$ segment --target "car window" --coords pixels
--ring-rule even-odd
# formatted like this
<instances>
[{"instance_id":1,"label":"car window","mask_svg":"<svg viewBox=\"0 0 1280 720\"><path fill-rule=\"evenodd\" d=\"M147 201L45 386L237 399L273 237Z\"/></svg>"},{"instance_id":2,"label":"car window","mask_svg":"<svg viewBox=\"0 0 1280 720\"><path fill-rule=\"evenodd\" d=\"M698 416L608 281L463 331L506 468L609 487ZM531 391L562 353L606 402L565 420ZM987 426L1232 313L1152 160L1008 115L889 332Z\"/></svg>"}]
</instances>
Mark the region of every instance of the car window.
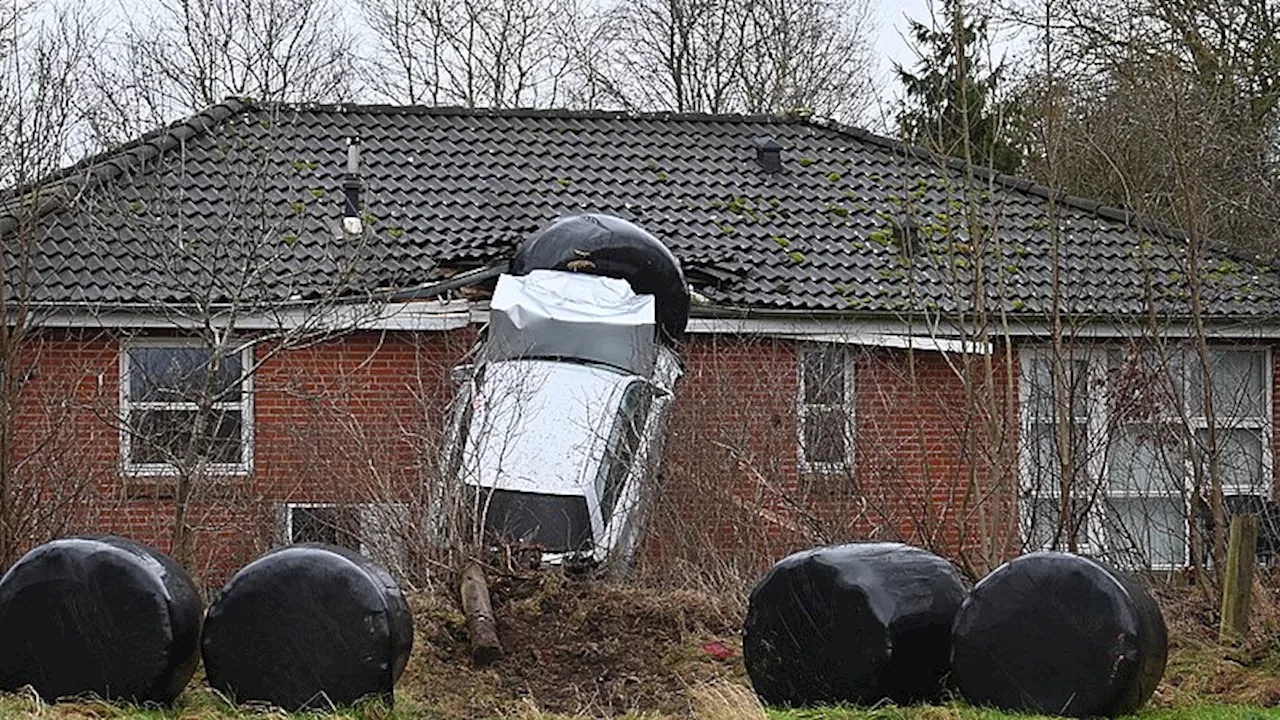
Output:
<instances>
[{"instance_id":1,"label":"car window","mask_svg":"<svg viewBox=\"0 0 1280 720\"><path fill-rule=\"evenodd\" d=\"M635 460L653 396L653 389L648 383L637 380L626 388L612 427L597 480L597 487L600 499L602 521L605 525L609 523L631 467Z\"/></svg>"}]
</instances>

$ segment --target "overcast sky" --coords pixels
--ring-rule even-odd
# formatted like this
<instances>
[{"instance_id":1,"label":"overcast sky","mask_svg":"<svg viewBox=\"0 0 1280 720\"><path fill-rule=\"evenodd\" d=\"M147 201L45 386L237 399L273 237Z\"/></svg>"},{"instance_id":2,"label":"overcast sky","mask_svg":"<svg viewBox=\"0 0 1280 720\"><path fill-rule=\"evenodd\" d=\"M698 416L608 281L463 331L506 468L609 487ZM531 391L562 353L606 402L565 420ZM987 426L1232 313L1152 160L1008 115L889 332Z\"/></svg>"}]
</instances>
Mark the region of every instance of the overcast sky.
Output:
<instances>
[{"instance_id":1,"label":"overcast sky","mask_svg":"<svg viewBox=\"0 0 1280 720\"><path fill-rule=\"evenodd\" d=\"M906 39L908 31L908 18L930 24L930 0L871 0L876 10L874 19L877 24L873 37L873 52L877 63L876 74L876 87L881 107L872 109L872 113L877 116L871 123L888 126L888 116L892 115L892 104L900 95L900 86L892 74L894 61L908 67L914 64L916 57Z\"/></svg>"},{"instance_id":2,"label":"overcast sky","mask_svg":"<svg viewBox=\"0 0 1280 720\"><path fill-rule=\"evenodd\" d=\"M897 62L909 66L913 65L916 58L905 38L908 28L908 18L930 23L931 0L871 0L873 26L871 34L872 50L875 62L875 87L881 102L881 109L871 111L883 120L892 113L892 104L899 96L899 86L892 74L893 63ZM110 13L114 11L129 14L145 12L148 4L148 0L95 0ZM357 0L339 0L350 23L360 24ZM873 125L877 123L869 118Z\"/></svg>"},{"instance_id":3,"label":"overcast sky","mask_svg":"<svg viewBox=\"0 0 1280 720\"><path fill-rule=\"evenodd\" d=\"M875 39L876 54L882 59L883 70L888 71L892 60L908 65L914 60L914 56L904 38L907 33L907 17L923 22L929 22L930 14L928 0L873 0L877 10L878 29Z\"/></svg>"}]
</instances>

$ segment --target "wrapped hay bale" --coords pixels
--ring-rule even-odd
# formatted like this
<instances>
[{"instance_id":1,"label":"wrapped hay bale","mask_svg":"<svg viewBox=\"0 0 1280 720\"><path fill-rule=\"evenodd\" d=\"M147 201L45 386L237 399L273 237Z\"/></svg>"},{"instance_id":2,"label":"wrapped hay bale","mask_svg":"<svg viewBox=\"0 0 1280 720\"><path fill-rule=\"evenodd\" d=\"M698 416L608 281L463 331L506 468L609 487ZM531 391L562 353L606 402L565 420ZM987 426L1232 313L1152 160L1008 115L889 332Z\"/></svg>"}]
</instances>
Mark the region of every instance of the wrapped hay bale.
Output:
<instances>
[{"instance_id":1,"label":"wrapped hay bale","mask_svg":"<svg viewBox=\"0 0 1280 720\"><path fill-rule=\"evenodd\" d=\"M869 705L887 699L901 704L938 698L948 669L951 623L966 594L963 583L951 563L927 551L897 543L865 543L816 548L787 557L772 568L753 590L743 632L745 664L756 692L766 704L797 706L846 702Z\"/></svg>"},{"instance_id":2,"label":"wrapped hay bale","mask_svg":"<svg viewBox=\"0 0 1280 720\"><path fill-rule=\"evenodd\" d=\"M0 580L0 690L13 691L30 684L46 702L70 696L91 696L107 700L168 703L178 695L190 679L197 661L203 604L189 576L177 563L157 550L118 536L62 538L42 545L25 554Z\"/></svg>"},{"instance_id":3,"label":"wrapped hay bale","mask_svg":"<svg viewBox=\"0 0 1280 720\"><path fill-rule=\"evenodd\" d=\"M509 274L521 277L536 269L582 272L627 280L636 294L648 294L656 297L658 324L665 339L676 340L684 336L690 306L690 294L679 261L662 242L641 228L621 218L602 214L582 214L564 217L538 231L520 244L511 260Z\"/></svg>"},{"instance_id":4,"label":"wrapped hay bale","mask_svg":"<svg viewBox=\"0 0 1280 720\"><path fill-rule=\"evenodd\" d=\"M1002 565L977 584L956 617L953 633L953 664L956 683L969 703L1013 710L1078 717L1113 716L1133 713L1149 699L1163 675L1167 652L1167 631L1158 607L1142 586L1127 576L1093 560L1067 553L1037 552Z\"/></svg>"},{"instance_id":5,"label":"wrapped hay bale","mask_svg":"<svg viewBox=\"0 0 1280 720\"><path fill-rule=\"evenodd\" d=\"M390 575L365 557L337 547L307 543L276 550L247 565L233 577L210 607L204 628L203 657L209 684L237 702L263 702L291 711L345 706L370 697L392 701L393 687L406 666L413 641L412 618L406 600Z\"/></svg>"}]
</instances>

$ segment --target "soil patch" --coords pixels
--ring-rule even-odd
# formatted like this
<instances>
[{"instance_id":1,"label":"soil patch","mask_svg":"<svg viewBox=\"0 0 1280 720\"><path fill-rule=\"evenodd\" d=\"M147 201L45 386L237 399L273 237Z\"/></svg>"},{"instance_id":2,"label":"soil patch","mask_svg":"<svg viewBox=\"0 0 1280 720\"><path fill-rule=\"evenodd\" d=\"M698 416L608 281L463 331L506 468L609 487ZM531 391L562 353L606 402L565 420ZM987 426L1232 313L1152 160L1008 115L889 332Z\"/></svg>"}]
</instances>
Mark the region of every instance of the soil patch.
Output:
<instances>
[{"instance_id":1,"label":"soil patch","mask_svg":"<svg viewBox=\"0 0 1280 720\"><path fill-rule=\"evenodd\" d=\"M544 710L558 713L615 716L630 712L686 715L692 709L694 688L719 679L747 683L742 663L738 604L698 592L644 589L571 576L555 571L527 575L490 577L492 599L505 658L484 669L471 664L465 619L453 593L418 593L409 597L416 624L415 650L399 689L442 717L474 719L510 713L531 703Z\"/></svg>"}]
</instances>

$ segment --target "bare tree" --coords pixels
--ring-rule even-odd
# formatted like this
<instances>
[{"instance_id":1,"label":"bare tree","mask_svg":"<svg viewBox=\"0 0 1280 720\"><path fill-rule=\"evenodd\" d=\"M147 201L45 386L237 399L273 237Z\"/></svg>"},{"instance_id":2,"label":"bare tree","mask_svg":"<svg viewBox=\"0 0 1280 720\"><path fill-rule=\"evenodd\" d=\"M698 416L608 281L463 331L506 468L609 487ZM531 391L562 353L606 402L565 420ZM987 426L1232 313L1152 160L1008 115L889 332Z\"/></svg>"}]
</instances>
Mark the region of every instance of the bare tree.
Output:
<instances>
[{"instance_id":1,"label":"bare tree","mask_svg":"<svg viewBox=\"0 0 1280 720\"><path fill-rule=\"evenodd\" d=\"M567 65L558 30L575 8L562 0L362 0L365 17L382 44L383 58L375 63L380 70L374 84L379 93L396 101L418 104L458 104L470 107L508 107L549 106L557 103L559 84Z\"/></svg>"},{"instance_id":2,"label":"bare tree","mask_svg":"<svg viewBox=\"0 0 1280 720\"><path fill-rule=\"evenodd\" d=\"M401 102L497 107L547 107L557 105L693 112L814 112L843 119L854 119L869 103L868 3L864 0L625 0L592 8L570 0L364 0L365 16L382 43L375 86L381 94Z\"/></svg>"},{"instance_id":3,"label":"bare tree","mask_svg":"<svg viewBox=\"0 0 1280 720\"><path fill-rule=\"evenodd\" d=\"M373 198L365 198L356 233L339 222L342 209L342 157L292 146L287 128L297 110L277 105L250 106L235 114L226 109L199 138L173 142L132 173L116 178L109 187L87 193L71 210L50 219L92 246L102 237L128 253L130 273L116 284L145 324L113 331L121 359L121 392L97 405L100 418L121 431L120 481L132 493L164 502L172 509L167 528L154 528L156 537L169 537L171 553L197 569L196 539L206 530L227 531L227 507L256 507L267 501L262 487L253 483L255 380L259 370L290 351L343 334L378 313L379 304L358 279L369 272L370 248L381 230L371 212ZM217 207L213 212L192 201L193 178L187 152L199 149L199 171L218 178L218 191L205 199ZM87 314L110 309L109 303L86 306Z\"/></svg>"},{"instance_id":4,"label":"bare tree","mask_svg":"<svg viewBox=\"0 0 1280 720\"><path fill-rule=\"evenodd\" d=\"M346 29L339 7L330 0L164 0L153 5L154 12L134 15L107 38L106 51L94 65L94 91L88 102L92 129L103 144L108 146L138 136L157 125L200 110L233 95L262 101L333 102L351 99L357 77L353 35Z\"/></svg>"},{"instance_id":5,"label":"bare tree","mask_svg":"<svg viewBox=\"0 0 1280 720\"><path fill-rule=\"evenodd\" d=\"M744 60L743 93L743 111L750 113L762 113L807 110L843 120L856 120L867 110L872 94L868 85L871 75L871 55L868 45L868 29L871 21L869 3L819 0L760 0L752 16L754 44Z\"/></svg>"},{"instance_id":6,"label":"bare tree","mask_svg":"<svg viewBox=\"0 0 1280 720\"><path fill-rule=\"evenodd\" d=\"M0 189L0 238L5 279L0 287L0 456L0 567L10 564L24 548L78 526L97 481L85 466L79 419L89 398L77 390L77 383L100 368L72 368L37 378L40 360L78 342L40 331L41 310L34 298L41 279L36 267L36 256L45 236L40 214L54 203L74 201L75 189L50 177L73 150L77 120L78 82L95 47L82 7L61 8L39 15L35 6L11 5L0 11Z\"/></svg>"},{"instance_id":7,"label":"bare tree","mask_svg":"<svg viewBox=\"0 0 1280 720\"><path fill-rule=\"evenodd\" d=\"M1129 225L1144 238L1134 258L1152 277L1141 301L1148 307L1140 336L1128 350L1100 351L1075 338L1066 314L1054 317L1052 393L1058 408L1057 478L1075 478L1060 498L1058 529L1093 551L1113 553L1124 563L1189 568L1212 585L1225 560L1226 522L1231 511L1271 495L1248 478L1264 469L1270 421L1257 405L1264 383L1253 369L1262 363L1259 349L1214 339L1213 304L1249 293L1241 264L1260 266L1247 249L1267 251L1275 232L1268 216L1275 185L1272 101L1268 101L1268 80L1254 76L1270 61L1272 3L1186 3L1157 0L1106 5L1085 2L1035 5L1023 17L1039 35L1029 105L1035 109L1029 170L1050 187L1107 200L1137 213ZM1174 294L1153 283L1159 275L1184 287ZM1064 287L1055 271L1055 292ZM1181 229L1160 228L1153 219Z\"/></svg>"},{"instance_id":8,"label":"bare tree","mask_svg":"<svg viewBox=\"0 0 1280 720\"><path fill-rule=\"evenodd\" d=\"M745 112L750 113L813 112L846 120L854 118L869 104L868 4L859 0L620 0L602 20L612 28L610 52L596 58L595 75L611 79L605 84L617 104L636 109L663 109L684 112Z\"/></svg>"},{"instance_id":9,"label":"bare tree","mask_svg":"<svg viewBox=\"0 0 1280 720\"><path fill-rule=\"evenodd\" d=\"M1199 145L1195 154L1184 154L1184 170L1202 181L1205 192L1200 220L1207 235L1256 252L1273 252L1275 243L1276 198L1280 192L1276 163L1277 102L1280 98L1275 82L1280 66L1280 42L1276 41L1280 10L1275 3L1234 0L1194 3L1177 0L1144 0L1112 4L1083 1L1023 9L1022 19L1038 33L1040 46L1051 49L1056 69L1051 82L1038 72L1028 80L1030 116L1044 117L1047 107L1054 104L1058 144L1070 143L1071 153L1059 153L1053 178L1067 191L1141 211L1148 216L1186 227L1185 209L1170 190L1178 182L1170 136L1184 149ZM1044 148L1033 147L1028 171L1039 179L1047 179ZM1168 134L1171 108L1179 108L1179 121L1186 136Z\"/></svg>"}]
</instances>

